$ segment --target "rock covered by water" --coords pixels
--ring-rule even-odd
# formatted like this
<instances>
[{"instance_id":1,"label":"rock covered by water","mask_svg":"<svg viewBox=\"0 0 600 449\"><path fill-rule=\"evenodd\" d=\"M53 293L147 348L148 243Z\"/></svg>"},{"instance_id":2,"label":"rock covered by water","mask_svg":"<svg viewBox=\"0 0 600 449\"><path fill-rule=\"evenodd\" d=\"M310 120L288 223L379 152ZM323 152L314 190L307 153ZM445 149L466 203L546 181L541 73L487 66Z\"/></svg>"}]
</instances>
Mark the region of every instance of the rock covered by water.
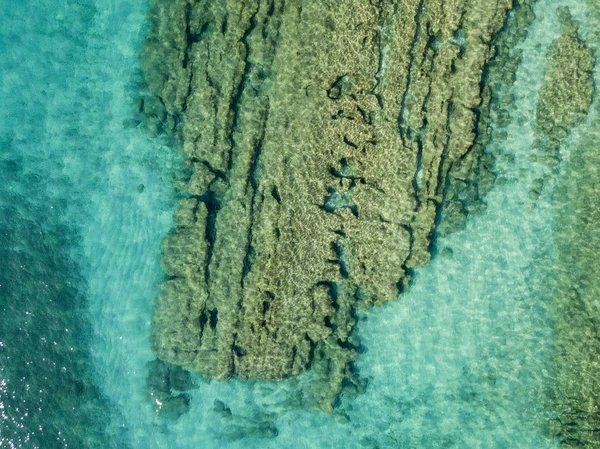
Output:
<instances>
[{"instance_id":1,"label":"rock covered by water","mask_svg":"<svg viewBox=\"0 0 600 449\"><path fill-rule=\"evenodd\" d=\"M148 375L146 380L146 384L150 399L157 415L168 420L175 420L189 411L190 396L184 392L197 388L189 372L179 366L170 364L158 359L156 359L148 363Z\"/></svg>"},{"instance_id":2,"label":"rock covered by water","mask_svg":"<svg viewBox=\"0 0 600 449\"><path fill-rule=\"evenodd\" d=\"M599 76L594 55L600 48L600 6L591 0L588 7L589 18L596 31L588 34L586 43L578 26L566 8L559 8L557 12L562 23L561 35L555 40L549 52L544 85L540 92L537 117L537 131L540 145L549 150L554 158L560 154L560 146L568 147L566 160L553 196L553 207L555 212L554 239L559 254L551 270L557 284L553 292L556 310L555 327L556 335L554 364L553 405L553 416L549 423L550 434L559 439L564 447L596 448L600 446L600 384L598 374L600 363L600 284L598 274L598 253L600 249L600 203L600 190L598 184L600 160L600 111L594 87L594 76Z\"/></svg>"},{"instance_id":3,"label":"rock covered by water","mask_svg":"<svg viewBox=\"0 0 600 449\"><path fill-rule=\"evenodd\" d=\"M561 35L553 43L549 51L545 73L545 81L539 93L535 124L538 137L536 145L544 148L549 157L557 158L560 145L570 131L586 117L591 104L594 92L594 83L592 73L595 63L592 51L579 36L579 26L572 18L568 8L564 7L557 10L561 24Z\"/></svg>"},{"instance_id":4,"label":"rock covered by water","mask_svg":"<svg viewBox=\"0 0 600 449\"><path fill-rule=\"evenodd\" d=\"M246 2L155 1L151 15L153 29L142 56L146 78L153 95L143 103L154 131L166 130L180 140L192 174L180 185L183 192L176 214L176 227L163 243L163 263L168 277L159 292L153 323L153 347L159 358L221 380L230 376L276 380L298 374L310 366L317 380L310 394L314 404L329 410L345 378L352 376L352 363L360 348L356 338L354 310L394 299L407 284L411 270L429 261L431 238L444 196L444 187L454 180L455 192L464 191L476 168L489 185L490 160L481 164L483 145L476 142L484 100L485 66L494 55L493 38L503 25L510 2L456 0L450 7L440 0L407 1L293 2L255 0Z\"/></svg>"}]
</instances>

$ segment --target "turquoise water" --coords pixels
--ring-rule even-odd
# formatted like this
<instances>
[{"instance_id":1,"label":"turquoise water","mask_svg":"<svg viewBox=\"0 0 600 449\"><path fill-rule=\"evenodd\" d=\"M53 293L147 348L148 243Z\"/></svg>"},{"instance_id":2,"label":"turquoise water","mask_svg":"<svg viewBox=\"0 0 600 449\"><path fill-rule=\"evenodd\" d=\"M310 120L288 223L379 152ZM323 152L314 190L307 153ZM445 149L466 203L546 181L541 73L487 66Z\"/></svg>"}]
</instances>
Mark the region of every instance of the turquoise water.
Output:
<instances>
[{"instance_id":1,"label":"turquoise water","mask_svg":"<svg viewBox=\"0 0 600 449\"><path fill-rule=\"evenodd\" d=\"M487 211L469 218L465 229L437 242L438 254L425 268L418 270L412 286L399 300L361 315L360 334L365 349L356 366L367 385L366 392L353 396L347 391L333 415L296 408L299 379L281 383L205 382L196 378L197 388L190 392L190 410L175 422L158 417L146 387L147 363L153 359L148 340L151 312L162 273L159 264L160 242L171 226L176 194L173 186L183 162L165 139L149 137L142 127L137 105L144 88L138 62L138 51L146 32L147 1L115 0L12 2L1 0L0 11L0 261L0 448L261 448L554 448L560 444L546 435L545 424L552 416L548 390L552 380L552 280L547 271L556 256L553 241L552 177L535 201L528 196L535 179L554 173L550 167L531 159L537 90L541 87L546 51L561 30L553 10L567 4L589 38L594 26L583 2L576 0L540 0L535 7L536 18L521 46L523 58L513 90L516 101L510 108L511 120L506 129L496 129L489 150L498 156L496 168L500 180L486 198ZM574 133L574 138L598 120L597 97L590 116ZM563 165L569 161L569 141L562 148ZM588 41L596 51L600 42Z\"/></svg>"}]
</instances>

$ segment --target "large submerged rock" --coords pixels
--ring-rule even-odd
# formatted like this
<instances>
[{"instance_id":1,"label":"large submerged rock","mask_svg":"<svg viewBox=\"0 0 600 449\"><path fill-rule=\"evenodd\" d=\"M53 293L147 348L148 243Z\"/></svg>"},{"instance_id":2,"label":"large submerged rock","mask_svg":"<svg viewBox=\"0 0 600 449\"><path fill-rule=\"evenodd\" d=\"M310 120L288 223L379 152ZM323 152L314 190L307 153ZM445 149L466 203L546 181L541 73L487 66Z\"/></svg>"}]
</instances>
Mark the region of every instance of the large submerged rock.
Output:
<instances>
[{"instance_id":1,"label":"large submerged rock","mask_svg":"<svg viewBox=\"0 0 600 449\"><path fill-rule=\"evenodd\" d=\"M594 105L594 69L595 63L592 44L597 51L600 33L592 34L589 45L583 40L576 24L565 7L557 9L562 25L561 34L553 43L549 51L544 84L540 90L536 120L539 143L553 157L557 157L562 144L568 157L561 166L560 176L553 194L553 207L555 211L554 239L557 255L551 273L555 285L553 294L556 311L554 326L556 334L552 392L553 412L549 427L551 436L558 438L562 447L600 448L600 309L600 284L598 256L600 249L600 187L598 182L600 162L600 118L597 100ZM589 10L593 23L600 23L600 5L591 1ZM578 125L582 125L581 132L570 135Z\"/></svg>"},{"instance_id":2,"label":"large submerged rock","mask_svg":"<svg viewBox=\"0 0 600 449\"><path fill-rule=\"evenodd\" d=\"M317 405L329 410L357 354L354 311L395 299L408 282L411 270L429 261L431 237L439 217L445 187L451 185L457 202L467 202L459 194L471 181L474 171L480 172L482 191L491 186L490 161L480 170L483 144L475 142L488 101L482 100L487 64L494 54L493 38L503 25L511 0L312 1L254 0L236 1L156 0L151 11L152 30L143 53L144 72L152 95L142 104L153 130L170 133L181 142L191 174L184 182L173 231L164 239L164 267L168 277L160 289L153 322L153 348L159 358L217 379L234 377L276 380L296 375L310 367L319 381L313 398Z\"/></svg>"}]
</instances>

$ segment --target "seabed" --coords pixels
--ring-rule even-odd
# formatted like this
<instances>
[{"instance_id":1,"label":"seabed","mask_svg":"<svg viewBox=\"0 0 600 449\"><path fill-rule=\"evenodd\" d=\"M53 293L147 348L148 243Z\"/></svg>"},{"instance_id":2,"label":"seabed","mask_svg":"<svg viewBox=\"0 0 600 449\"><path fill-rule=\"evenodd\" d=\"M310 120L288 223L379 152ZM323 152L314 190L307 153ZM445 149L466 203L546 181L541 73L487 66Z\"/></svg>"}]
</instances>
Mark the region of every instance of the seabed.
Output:
<instances>
[{"instance_id":1,"label":"seabed","mask_svg":"<svg viewBox=\"0 0 600 449\"><path fill-rule=\"evenodd\" d=\"M78 449L317 448L600 448L600 224L600 3L596 0L341 0L143 0L23 0L0 3L0 396L0 448Z\"/></svg>"}]
</instances>

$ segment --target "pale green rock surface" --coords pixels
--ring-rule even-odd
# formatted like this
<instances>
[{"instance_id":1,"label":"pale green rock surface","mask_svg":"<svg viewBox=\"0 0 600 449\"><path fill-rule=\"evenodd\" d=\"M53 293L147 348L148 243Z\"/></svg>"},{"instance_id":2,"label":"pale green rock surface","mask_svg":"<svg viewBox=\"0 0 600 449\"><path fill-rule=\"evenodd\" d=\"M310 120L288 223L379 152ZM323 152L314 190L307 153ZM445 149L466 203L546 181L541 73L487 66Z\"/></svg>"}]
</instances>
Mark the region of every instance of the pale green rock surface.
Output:
<instances>
[{"instance_id":1,"label":"pale green rock surface","mask_svg":"<svg viewBox=\"0 0 600 449\"><path fill-rule=\"evenodd\" d=\"M536 144L544 148L549 157L558 157L557 153L561 142L565 139L574 126L580 123L586 116L592 101L594 90L592 72L595 63L593 53L580 38L578 34L578 25L572 18L567 8L559 8L557 12L562 25L561 35L552 45L549 51L547 65L545 71L545 81L538 97L538 106L536 116L536 128L539 138Z\"/></svg>"},{"instance_id":2,"label":"pale green rock surface","mask_svg":"<svg viewBox=\"0 0 600 449\"><path fill-rule=\"evenodd\" d=\"M600 285L598 257L600 249L600 189L598 185L600 161L600 116L597 104L590 109L595 93L593 76L595 61L591 46L582 40L578 27L566 8L558 8L557 13L562 24L561 33L549 50L544 83L539 93L536 120L537 147L547 153L550 166L555 166L560 158L562 144L568 157L562 169L554 169L558 182L553 194L553 206L555 210L554 239L557 250L557 259L550 271L555 281L554 287L556 347L554 361L554 383L551 390L555 417L550 420L548 432L566 447L596 448L600 446L600 311ZM600 6L591 1L589 7L593 22L600 24ZM532 191L533 197L537 198L545 180L540 179ZM599 35L589 35L590 41L597 45ZM582 132L576 131L581 124Z\"/></svg>"},{"instance_id":3,"label":"pale green rock surface","mask_svg":"<svg viewBox=\"0 0 600 449\"><path fill-rule=\"evenodd\" d=\"M464 192L478 170L483 192L492 184L482 142L476 143L482 111L489 107L489 92L484 93L484 68L494 54L492 41L504 23L511 1L478 2L474 0L372 1L171 1L157 0L151 14L153 29L142 56L147 80L152 94L143 105L152 132L168 131L181 143L192 174L180 186L184 193L175 216L176 227L163 243L163 264L168 277L160 289L153 322L153 348L159 358L196 371L210 378L283 379L310 368L316 380L311 394L315 405L329 411L344 380L350 376L359 345L354 333L354 311L395 299L408 282L410 270L429 261L431 240L446 184L455 181L454 192Z\"/></svg>"}]
</instances>

